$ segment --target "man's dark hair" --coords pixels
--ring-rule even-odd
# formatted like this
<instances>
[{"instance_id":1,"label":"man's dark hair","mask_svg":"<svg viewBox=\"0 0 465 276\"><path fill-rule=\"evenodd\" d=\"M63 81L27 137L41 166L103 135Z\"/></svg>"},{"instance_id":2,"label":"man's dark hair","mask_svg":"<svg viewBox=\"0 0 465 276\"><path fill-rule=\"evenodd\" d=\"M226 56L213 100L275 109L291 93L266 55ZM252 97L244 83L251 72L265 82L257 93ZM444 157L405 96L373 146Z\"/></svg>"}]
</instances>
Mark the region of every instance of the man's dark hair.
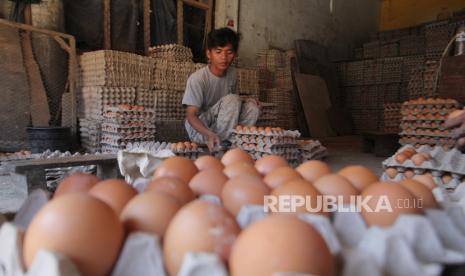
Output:
<instances>
[{"instance_id":1,"label":"man's dark hair","mask_svg":"<svg viewBox=\"0 0 465 276\"><path fill-rule=\"evenodd\" d=\"M238 48L239 40L239 36L236 32L229 28L223 27L225 28L216 29L211 31L208 35L207 42L207 46L208 50L210 50L217 47L223 47L230 43L232 44L233 50L235 52L237 52Z\"/></svg>"}]
</instances>

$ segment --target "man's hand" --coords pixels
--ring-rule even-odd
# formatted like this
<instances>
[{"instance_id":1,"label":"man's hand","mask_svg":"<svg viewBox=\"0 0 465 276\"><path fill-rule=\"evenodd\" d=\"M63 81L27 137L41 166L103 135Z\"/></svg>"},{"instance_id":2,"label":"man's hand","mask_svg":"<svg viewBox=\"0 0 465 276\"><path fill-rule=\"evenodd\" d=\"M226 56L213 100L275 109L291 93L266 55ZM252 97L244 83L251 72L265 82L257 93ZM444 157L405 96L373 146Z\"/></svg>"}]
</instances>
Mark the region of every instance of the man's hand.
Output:
<instances>
[{"instance_id":1,"label":"man's hand","mask_svg":"<svg viewBox=\"0 0 465 276\"><path fill-rule=\"evenodd\" d=\"M208 146L210 152L212 152L219 148L221 145L221 141L218 135L212 132L208 136L208 142L207 146Z\"/></svg>"},{"instance_id":2,"label":"man's hand","mask_svg":"<svg viewBox=\"0 0 465 276\"><path fill-rule=\"evenodd\" d=\"M247 98L246 97L245 102L251 102L256 105L260 108L260 104L259 101L254 98Z\"/></svg>"},{"instance_id":3,"label":"man's hand","mask_svg":"<svg viewBox=\"0 0 465 276\"><path fill-rule=\"evenodd\" d=\"M465 110L458 110L451 113L445 123L445 127L449 129L452 129L451 134L454 139L458 139L457 142L457 146L461 151L465 151Z\"/></svg>"}]
</instances>

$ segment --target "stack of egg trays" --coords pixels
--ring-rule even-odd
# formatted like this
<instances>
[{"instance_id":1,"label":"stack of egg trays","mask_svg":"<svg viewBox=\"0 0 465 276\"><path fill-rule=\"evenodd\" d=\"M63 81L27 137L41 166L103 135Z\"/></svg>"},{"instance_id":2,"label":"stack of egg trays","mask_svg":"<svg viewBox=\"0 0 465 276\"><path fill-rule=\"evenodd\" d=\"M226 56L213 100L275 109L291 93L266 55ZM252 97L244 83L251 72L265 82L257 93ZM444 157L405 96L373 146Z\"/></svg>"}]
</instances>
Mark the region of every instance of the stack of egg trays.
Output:
<instances>
[{"instance_id":1,"label":"stack of egg trays","mask_svg":"<svg viewBox=\"0 0 465 276\"><path fill-rule=\"evenodd\" d=\"M365 80L364 79L364 61L353 61L347 63L346 72L346 76L344 79L345 81L344 85L350 86L363 85Z\"/></svg>"},{"instance_id":2,"label":"stack of egg trays","mask_svg":"<svg viewBox=\"0 0 465 276\"><path fill-rule=\"evenodd\" d=\"M322 145L319 140L298 140L297 142L299 146L299 151L301 155L302 161L303 162L310 160L320 160L326 157L327 157L328 153L327 148Z\"/></svg>"},{"instance_id":3,"label":"stack of egg trays","mask_svg":"<svg viewBox=\"0 0 465 276\"><path fill-rule=\"evenodd\" d=\"M399 55L399 44L398 40L391 40L391 41L383 43L380 48L380 57L394 57Z\"/></svg>"},{"instance_id":4,"label":"stack of egg trays","mask_svg":"<svg viewBox=\"0 0 465 276\"><path fill-rule=\"evenodd\" d=\"M158 152L162 150L171 150L175 155L185 157L194 160L204 153L203 149L199 147L192 147L192 146L181 149L176 146L180 143L159 142L149 141L141 142L128 143L125 149L129 151L142 152L149 153L154 155ZM192 142L179 142L184 144L188 144L192 145Z\"/></svg>"},{"instance_id":5,"label":"stack of egg trays","mask_svg":"<svg viewBox=\"0 0 465 276\"><path fill-rule=\"evenodd\" d=\"M380 42L378 41L374 41L370 42L363 44L363 56L365 59L370 58L379 58L380 56Z\"/></svg>"},{"instance_id":6,"label":"stack of egg trays","mask_svg":"<svg viewBox=\"0 0 465 276\"><path fill-rule=\"evenodd\" d=\"M413 72L413 70L420 68L421 69L424 65L425 59L423 55L418 55L414 56L406 56L402 58L402 63L403 61L402 68L402 81L404 82L408 82Z\"/></svg>"},{"instance_id":7,"label":"stack of egg trays","mask_svg":"<svg viewBox=\"0 0 465 276\"><path fill-rule=\"evenodd\" d=\"M259 83L259 74L258 69L252 68L238 68L236 69L237 81L237 85L236 87L238 94L247 95L258 95L260 90Z\"/></svg>"},{"instance_id":8,"label":"stack of egg trays","mask_svg":"<svg viewBox=\"0 0 465 276\"><path fill-rule=\"evenodd\" d=\"M399 131L400 126L401 122L401 103L386 103L388 104L384 104L384 132L387 133L398 133Z\"/></svg>"},{"instance_id":9,"label":"stack of egg trays","mask_svg":"<svg viewBox=\"0 0 465 276\"><path fill-rule=\"evenodd\" d=\"M439 99L428 99L426 100L418 100L406 102L402 106L401 113L402 117L401 128L402 129L400 142L402 145L407 144L413 144L442 145L447 147L451 147L455 145L455 141L450 135L449 131L444 127L444 123L448 115L454 110L460 107L460 104L456 101L451 99L447 100Z\"/></svg>"},{"instance_id":10,"label":"stack of egg trays","mask_svg":"<svg viewBox=\"0 0 465 276\"><path fill-rule=\"evenodd\" d=\"M402 80L402 66L403 62L402 61L403 59L399 57L394 57L392 58L384 58L383 61L383 72L382 83L386 83L401 82Z\"/></svg>"},{"instance_id":11,"label":"stack of egg trays","mask_svg":"<svg viewBox=\"0 0 465 276\"><path fill-rule=\"evenodd\" d=\"M156 112L155 113L155 118L157 121L172 120L181 120L185 118L185 110L182 104L182 100L184 93L183 91L169 90L155 90L155 104L154 108Z\"/></svg>"},{"instance_id":12,"label":"stack of egg trays","mask_svg":"<svg viewBox=\"0 0 465 276\"><path fill-rule=\"evenodd\" d=\"M261 68L265 68L271 71L273 71L277 68L282 68L286 66L286 63L287 57L286 53L276 49L267 49L263 50L260 50L257 54L256 56L257 66Z\"/></svg>"},{"instance_id":13,"label":"stack of egg trays","mask_svg":"<svg viewBox=\"0 0 465 276\"><path fill-rule=\"evenodd\" d=\"M102 134L101 125L101 121L81 118L79 119L80 133L80 138L82 147L88 152L93 153L97 152L101 150L101 145L100 145Z\"/></svg>"},{"instance_id":14,"label":"stack of egg trays","mask_svg":"<svg viewBox=\"0 0 465 276\"><path fill-rule=\"evenodd\" d=\"M272 154L279 155L289 160L299 159L300 157L296 140L300 136L300 132L287 130L272 130L269 132L248 129L245 131L240 131L234 130L231 139L232 143L241 148L251 153L252 157L260 157L266 154Z\"/></svg>"},{"instance_id":15,"label":"stack of egg trays","mask_svg":"<svg viewBox=\"0 0 465 276\"><path fill-rule=\"evenodd\" d=\"M425 62L425 66L423 75L424 83L424 92L425 96L430 97L435 97L437 92L436 91L436 83L437 71L439 66L439 62L431 60L429 60Z\"/></svg>"},{"instance_id":16,"label":"stack of egg trays","mask_svg":"<svg viewBox=\"0 0 465 276\"><path fill-rule=\"evenodd\" d=\"M115 148L120 149L124 148L129 142L135 142L151 140L155 139L155 126L154 113L153 109L146 109L142 107L128 106L132 109L120 106L116 107L106 107L104 114L104 121L102 124L102 137L101 142L103 150L110 148L115 149Z\"/></svg>"},{"instance_id":17,"label":"stack of egg trays","mask_svg":"<svg viewBox=\"0 0 465 276\"><path fill-rule=\"evenodd\" d=\"M151 82L154 66L154 60L150 58L130 53L107 50L101 50L82 54L80 58L81 76L82 86L97 86L120 87L139 87L147 89L151 88Z\"/></svg>"},{"instance_id":18,"label":"stack of egg trays","mask_svg":"<svg viewBox=\"0 0 465 276\"><path fill-rule=\"evenodd\" d=\"M121 104L133 104L136 98L136 88L130 87L113 87L94 86L90 87L82 87L79 103L80 117L96 119L101 120L103 116L103 113L105 106L113 106Z\"/></svg>"},{"instance_id":19,"label":"stack of egg trays","mask_svg":"<svg viewBox=\"0 0 465 276\"><path fill-rule=\"evenodd\" d=\"M382 164L384 169L391 168L396 168L398 172L397 176L393 179L391 179L384 173L381 179L384 180L390 180L399 181L405 178L403 173L408 169L412 170L417 175L421 175L429 171L431 172L435 182L448 188L454 188L464 181L465 171L465 155L456 149L454 148L446 152L441 146L430 147L432 146L423 145L416 149L417 152L423 152L431 154L432 158L433 159L424 161L420 166L414 164L412 160L406 160L402 165L395 160L395 155L385 160ZM451 174L452 178L451 182L445 183L443 182L442 177L445 174ZM399 150L398 153L411 146L406 145Z\"/></svg>"},{"instance_id":20,"label":"stack of egg trays","mask_svg":"<svg viewBox=\"0 0 465 276\"><path fill-rule=\"evenodd\" d=\"M291 72L289 68L280 68L275 70L274 76L275 74L275 87L279 89L288 90L292 90L293 88L293 84L292 79Z\"/></svg>"},{"instance_id":21,"label":"stack of egg trays","mask_svg":"<svg viewBox=\"0 0 465 276\"><path fill-rule=\"evenodd\" d=\"M147 108L155 108L155 90L145 89L138 88L136 91L135 102L136 106L137 105L143 106Z\"/></svg>"},{"instance_id":22,"label":"stack of egg trays","mask_svg":"<svg viewBox=\"0 0 465 276\"><path fill-rule=\"evenodd\" d=\"M423 66L412 69L408 84L408 91L409 99L413 99L421 97L425 97L424 88L424 83L423 76L424 66Z\"/></svg>"},{"instance_id":23,"label":"stack of egg trays","mask_svg":"<svg viewBox=\"0 0 465 276\"><path fill-rule=\"evenodd\" d=\"M382 82L383 72L383 64L381 59L375 59L371 60L365 60L364 63L364 70L363 74L364 78L364 84L377 84Z\"/></svg>"},{"instance_id":24,"label":"stack of egg trays","mask_svg":"<svg viewBox=\"0 0 465 276\"><path fill-rule=\"evenodd\" d=\"M399 52L401 56L405 56L423 54L425 51L425 37L422 35L413 34L411 35L403 36L400 38L399 45Z\"/></svg>"},{"instance_id":25,"label":"stack of egg trays","mask_svg":"<svg viewBox=\"0 0 465 276\"><path fill-rule=\"evenodd\" d=\"M170 61L179 62L185 62L192 61L193 55L191 49L187 47L177 44L165 44L167 45L162 45L154 47L149 48L149 56L153 58L161 59L165 59Z\"/></svg>"},{"instance_id":26,"label":"stack of egg trays","mask_svg":"<svg viewBox=\"0 0 465 276\"><path fill-rule=\"evenodd\" d=\"M426 49L426 53L441 52L445 49L448 43L451 36L449 26L449 21L441 21L432 23L425 26Z\"/></svg>"}]
</instances>

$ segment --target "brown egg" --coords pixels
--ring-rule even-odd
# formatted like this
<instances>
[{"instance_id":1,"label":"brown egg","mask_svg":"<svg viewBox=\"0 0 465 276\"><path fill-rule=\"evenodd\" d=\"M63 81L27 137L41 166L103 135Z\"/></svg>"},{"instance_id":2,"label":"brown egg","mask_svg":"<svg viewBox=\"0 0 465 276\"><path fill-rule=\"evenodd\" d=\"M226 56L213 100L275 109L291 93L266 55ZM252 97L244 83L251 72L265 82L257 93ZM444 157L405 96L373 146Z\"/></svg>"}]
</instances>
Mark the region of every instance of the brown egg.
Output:
<instances>
[{"instance_id":1,"label":"brown egg","mask_svg":"<svg viewBox=\"0 0 465 276\"><path fill-rule=\"evenodd\" d=\"M186 148L184 143L182 142L178 142L176 145L176 151L183 152Z\"/></svg>"},{"instance_id":2,"label":"brown egg","mask_svg":"<svg viewBox=\"0 0 465 276\"><path fill-rule=\"evenodd\" d=\"M393 179L394 178L397 176L398 172L396 168L387 168L386 171L385 171L389 178Z\"/></svg>"},{"instance_id":3,"label":"brown egg","mask_svg":"<svg viewBox=\"0 0 465 276\"><path fill-rule=\"evenodd\" d=\"M445 174L442 176L442 180L444 184L447 184L452 180L452 176L449 174Z\"/></svg>"},{"instance_id":4,"label":"brown egg","mask_svg":"<svg viewBox=\"0 0 465 276\"><path fill-rule=\"evenodd\" d=\"M159 191L167 193L178 199L181 204L183 205L195 199L195 195L186 183L179 179L170 177L163 177L152 181L147 187L145 191Z\"/></svg>"},{"instance_id":5,"label":"brown egg","mask_svg":"<svg viewBox=\"0 0 465 276\"><path fill-rule=\"evenodd\" d=\"M243 175L244 176L239 176L229 180L224 186L221 197L223 204L228 211L236 217L242 206L251 204L260 205L264 205L264 196L269 194L270 190L263 181L259 178Z\"/></svg>"},{"instance_id":6,"label":"brown egg","mask_svg":"<svg viewBox=\"0 0 465 276\"><path fill-rule=\"evenodd\" d=\"M251 164L255 164L251 156L245 151L239 148L233 148L235 149L228 150L224 155L220 161L224 164L223 165L227 166L236 162L243 161L241 162L246 162Z\"/></svg>"},{"instance_id":7,"label":"brown egg","mask_svg":"<svg viewBox=\"0 0 465 276\"><path fill-rule=\"evenodd\" d=\"M261 175L255 168L252 164L239 161L231 164L227 165L223 171L224 174L230 179L240 175L244 175L253 176L260 178L262 177Z\"/></svg>"},{"instance_id":8,"label":"brown egg","mask_svg":"<svg viewBox=\"0 0 465 276\"><path fill-rule=\"evenodd\" d=\"M269 188L273 189L291 180L298 179L302 179L302 176L295 170L289 167L281 167L274 170L270 173L265 176L264 181L268 186Z\"/></svg>"},{"instance_id":9,"label":"brown egg","mask_svg":"<svg viewBox=\"0 0 465 276\"><path fill-rule=\"evenodd\" d=\"M296 171L306 180L311 182L312 183L314 182L321 177L325 175L331 174L331 170L327 164L321 161L317 160L311 160L305 162L296 168Z\"/></svg>"},{"instance_id":10,"label":"brown egg","mask_svg":"<svg viewBox=\"0 0 465 276\"><path fill-rule=\"evenodd\" d=\"M55 198L61 195L69 193L80 192L87 192L96 184L101 181L98 177L92 174L82 173L75 173L71 175L66 177L65 177L61 183L58 186L54 194Z\"/></svg>"},{"instance_id":11,"label":"brown egg","mask_svg":"<svg viewBox=\"0 0 465 276\"><path fill-rule=\"evenodd\" d=\"M215 169L221 171L224 169L224 165L222 164L220 160L212 156L208 155L204 155L195 160L195 162L194 162L199 171L201 171L207 169Z\"/></svg>"},{"instance_id":12,"label":"brown egg","mask_svg":"<svg viewBox=\"0 0 465 276\"><path fill-rule=\"evenodd\" d=\"M400 164L403 164L405 161L409 159L408 156L407 156L404 154L398 154L395 156L395 160Z\"/></svg>"},{"instance_id":13,"label":"brown egg","mask_svg":"<svg viewBox=\"0 0 465 276\"><path fill-rule=\"evenodd\" d=\"M218 170L214 169L204 170L200 172L193 177L189 183L189 186L194 193L198 195L214 195L220 197L223 187L228 180L228 177L222 172Z\"/></svg>"},{"instance_id":14,"label":"brown egg","mask_svg":"<svg viewBox=\"0 0 465 276\"><path fill-rule=\"evenodd\" d=\"M346 178L354 187L360 191L361 191L371 184L376 182L380 180L379 179L372 171L365 167L356 165L354 166L348 166L339 171L338 174Z\"/></svg>"},{"instance_id":15,"label":"brown egg","mask_svg":"<svg viewBox=\"0 0 465 276\"><path fill-rule=\"evenodd\" d=\"M422 165L425 160L426 162L426 157L425 159L424 155L420 154L416 154L412 156L411 159L414 164L418 166Z\"/></svg>"},{"instance_id":16,"label":"brown egg","mask_svg":"<svg viewBox=\"0 0 465 276\"><path fill-rule=\"evenodd\" d=\"M89 190L89 194L101 200L110 206L116 213L118 215L120 214L126 204L136 195L137 195L137 191L123 180L117 179L110 179L99 182L91 190Z\"/></svg>"},{"instance_id":17,"label":"brown egg","mask_svg":"<svg viewBox=\"0 0 465 276\"><path fill-rule=\"evenodd\" d=\"M419 153L426 159L424 160L431 160L432 158L431 154L429 153L421 152L423 153Z\"/></svg>"},{"instance_id":18,"label":"brown egg","mask_svg":"<svg viewBox=\"0 0 465 276\"><path fill-rule=\"evenodd\" d=\"M184 256L187 252L208 252L217 254L225 263L229 257L231 248L236 238L240 231L240 228L233 217L221 206L211 202L200 200L196 200L182 207L174 217L169 225L165 235L163 246L163 252L167 271L171 275L177 275L183 260Z\"/></svg>"},{"instance_id":19,"label":"brown egg","mask_svg":"<svg viewBox=\"0 0 465 276\"><path fill-rule=\"evenodd\" d=\"M349 197L358 195L360 193L349 181L349 180L342 176L337 174L330 174L332 175L327 175L320 178L313 184L316 189L322 194L324 195L339 196L343 196L343 202L348 205L351 201Z\"/></svg>"},{"instance_id":20,"label":"brown egg","mask_svg":"<svg viewBox=\"0 0 465 276\"><path fill-rule=\"evenodd\" d=\"M415 180L409 179L400 182L397 184L401 185L409 191L412 195L416 197L418 201L419 207L426 208L438 208L437 203L430 189L429 189L423 184Z\"/></svg>"},{"instance_id":21,"label":"brown egg","mask_svg":"<svg viewBox=\"0 0 465 276\"><path fill-rule=\"evenodd\" d=\"M82 275L109 275L113 266L117 259L123 242L124 234L123 226L114 211L105 203L85 193L73 193L63 195L47 203L37 214L33 219L26 233L23 247L24 253L23 257L26 267L30 268L38 251L42 248L63 253L72 260Z\"/></svg>"},{"instance_id":22,"label":"brown egg","mask_svg":"<svg viewBox=\"0 0 465 276\"><path fill-rule=\"evenodd\" d=\"M404 171L404 177L408 179L413 178L415 175L414 171L410 169L408 169Z\"/></svg>"},{"instance_id":23,"label":"brown egg","mask_svg":"<svg viewBox=\"0 0 465 276\"><path fill-rule=\"evenodd\" d=\"M362 208L361 213L368 226L375 226L388 227L395 223L396 219L402 214L420 214L421 210L414 205L416 201L415 197L406 189L403 186L396 184L384 182L380 182L369 186L362 193L362 199L370 198L367 202L369 209Z\"/></svg>"},{"instance_id":24,"label":"brown egg","mask_svg":"<svg viewBox=\"0 0 465 276\"><path fill-rule=\"evenodd\" d=\"M178 178L188 184L191 179L198 171L198 170L193 161L183 157L175 156L177 157L172 157L165 160L160 165L156 170L153 177L154 180L161 177L171 177Z\"/></svg>"},{"instance_id":25,"label":"brown egg","mask_svg":"<svg viewBox=\"0 0 465 276\"><path fill-rule=\"evenodd\" d=\"M268 155L264 157L259 159L255 162L255 167L259 173L265 176L266 175L272 171L280 167L284 167L289 166L287 160L280 156L274 155Z\"/></svg>"},{"instance_id":26,"label":"brown egg","mask_svg":"<svg viewBox=\"0 0 465 276\"><path fill-rule=\"evenodd\" d=\"M336 261L334 257L330 252L324 240L319 233L309 224L301 220L294 216L282 215L273 215L260 220L243 230L234 244L229 261L230 273L231 276L241 276L245 275L264 276L276 275L280 272L292 272L297 274L335 276L337 271Z\"/></svg>"},{"instance_id":27,"label":"brown egg","mask_svg":"<svg viewBox=\"0 0 465 276\"><path fill-rule=\"evenodd\" d=\"M408 157L409 158L418 152L414 149L416 148L410 147L408 147L404 149L401 153Z\"/></svg>"},{"instance_id":28,"label":"brown egg","mask_svg":"<svg viewBox=\"0 0 465 276\"><path fill-rule=\"evenodd\" d=\"M138 195L131 199L125 207L120 215L120 219L124 225L127 233L139 231L158 235L159 237L163 237L168 226L171 220L179 209L182 207L181 203L174 197L164 192L150 191Z\"/></svg>"},{"instance_id":29,"label":"brown egg","mask_svg":"<svg viewBox=\"0 0 465 276\"><path fill-rule=\"evenodd\" d=\"M307 181L302 179L292 180L272 190L271 196L276 196L279 200L279 196L301 196L306 198L306 200L309 200L310 204L307 209L307 206L298 206L295 211L297 213L310 213L323 215L327 215L321 210L319 210L321 206L318 206L318 197L321 195L319 191L313 187L311 183Z\"/></svg>"},{"instance_id":30,"label":"brown egg","mask_svg":"<svg viewBox=\"0 0 465 276\"><path fill-rule=\"evenodd\" d=\"M415 175L413 178L413 180L415 180L421 183L431 190L435 188L437 186L431 174L425 174L421 175Z\"/></svg>"}]
</instances>

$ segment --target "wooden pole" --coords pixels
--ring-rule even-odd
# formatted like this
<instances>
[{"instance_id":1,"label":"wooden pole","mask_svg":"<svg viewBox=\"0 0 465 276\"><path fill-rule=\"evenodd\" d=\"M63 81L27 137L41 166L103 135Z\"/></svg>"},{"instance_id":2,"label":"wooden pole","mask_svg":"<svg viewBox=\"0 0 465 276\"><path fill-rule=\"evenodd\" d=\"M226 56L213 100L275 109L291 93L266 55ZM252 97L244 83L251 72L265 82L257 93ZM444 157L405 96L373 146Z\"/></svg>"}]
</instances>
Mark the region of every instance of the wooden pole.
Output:
<instances>
[{"instance_id":1,"label":"wooden pole","mask_svg":"<svg viewBox=\"0 0 465 276\"><path fill-rule=\"evenodd\" d=\"M184 17L183 12L184 4L183 0L177 0L177 36L178 44L180 45L184 45L183 34L184 29L183 31Z\"/></svg>"},{"instance_id":2,"label":"wooden pole","mask_svg":"<svg viewBox=\"0 0 465 276\"><path fill-rule=\"evenodd\" d=\"M144 0L144 20L144 47L145 55L148 56L149 56L149 50L151 43L150 16L150 8L151 10L150 4L150 0Z\"/></svg>"},{"instance_id":3,"label":"wooden pole","mask_svg":"<svg viewBox=\"0 0 465 276\"><path fill-rule=\"evenodd\" d=\"M103 25L104 39L104 43L103 47L106 51L111 49L111 10L110 12L111 4L111 0L103 0Z\"/></svg>"}]
</instances>

